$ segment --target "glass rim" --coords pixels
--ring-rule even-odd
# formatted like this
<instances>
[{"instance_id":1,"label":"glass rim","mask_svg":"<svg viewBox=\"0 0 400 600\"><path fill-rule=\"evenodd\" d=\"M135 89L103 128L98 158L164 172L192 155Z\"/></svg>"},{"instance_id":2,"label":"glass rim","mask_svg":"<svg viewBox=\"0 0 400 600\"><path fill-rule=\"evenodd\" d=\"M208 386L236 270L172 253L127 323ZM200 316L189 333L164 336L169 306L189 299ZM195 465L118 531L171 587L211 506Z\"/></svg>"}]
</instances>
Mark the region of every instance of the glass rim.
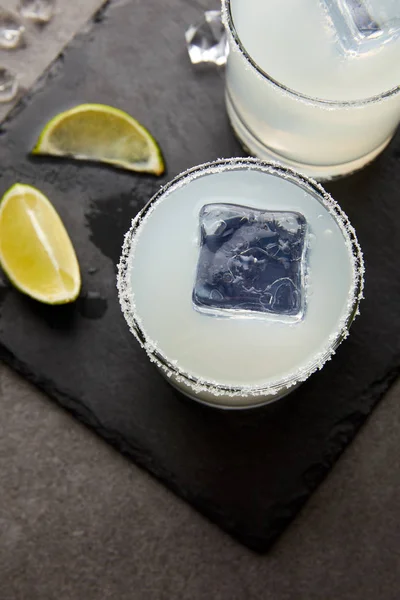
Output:
<instances>
[{"instance_id":1,"label":"glass rim","mask_svg":"<svg viewBox=\"0 0 400 600\"><path fill-rule=\"evenodd\" d=\"M228 29L234 43L247 62L255 69L259 76L276 86L289 95L310 103L321 105L331 109L338 108L361 107L382 101L396 95L400 92L400 85L394 87L386 91L364 99L346 100L331 100L310 96L297 91L279 82L262 69L246 50L241 40L234 24L231 8L231 4L232 0L222 0L222 20L226 29Z\"/></svg>"},{"instance_id":2,"label":"glass rim","mask_svg":"<svg viewBox=\"0 0 400 600\"><path fill-rule=\"evenodd\" d=\"M189 168L176 176L160 188L137 214L124 238L122 253L118 266L117 285L119 299L122 311L130 330L149 357L168 377L187 385L194 392L207 392L214 396L227 395L233 397L248 394L252 396L274 395L308 379L317 369L321 369L348 335L348 331L354 319L359 313L359 304L363 297L364 281L364 262L362 253L355 231L346 215L339 205L321 185L312 179L282 164L251 157L233 157L212 161ZM190 183L194 179L209 173L248 168L281 177L311 192L331 214L340 227L345 239L346 234L350 245L349 252L352 257L354 277L353 287L347 313L339 322L337 333L323 353L302 368L302 378L297 372L273 381L269 384L255 385L239 385L233 386L205 380L188 373L171 362L149 338L146 334L137 313L132 292L129 292L130 260L133 242L146 216L152 212L154 206L162 197L167 196L177 188Z\"/></svg>"}]
</instances>

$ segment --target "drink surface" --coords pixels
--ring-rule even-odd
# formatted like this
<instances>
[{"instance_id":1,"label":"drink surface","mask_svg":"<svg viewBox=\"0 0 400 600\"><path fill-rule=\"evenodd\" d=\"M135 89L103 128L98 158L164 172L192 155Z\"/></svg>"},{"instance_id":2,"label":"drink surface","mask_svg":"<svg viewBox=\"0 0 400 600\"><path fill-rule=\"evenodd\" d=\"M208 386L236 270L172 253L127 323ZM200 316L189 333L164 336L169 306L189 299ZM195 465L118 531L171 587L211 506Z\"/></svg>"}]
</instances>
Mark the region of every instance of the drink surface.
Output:
<instances>
[{"instance_id":1,"label":"drink surface","mask_svg":"<svg viewBox=\"0 0 400 600\"><path fill-rule=\"evenodd\" d=\"M301 376L310 364L323 362L349 316L354 299L355 266L349 240L344 229L333 215L321 202L316 193L312 193L288 180L256 169L239 168L210 172L204 171L173 186L152 205L138 226L127 258L129 266L128 284L134 307L135 318L150 345L155 347L169 362L184 373L209 382L227 386L268 386L287 378ZM196 308L193 301L201 255L202 216L209 205L237 208L245 206L245 210L290 214L288 223L300 224L302 234L291 242L305 243L307 251L297 255L296 260L304 260L304 315L299 321L287 322L287 316L260 311L249 314L207 314ZM248 255L239 267L241 273L248 268ZM219 303L223 294L216 296ZM254 252L249 259L254 262Z\"/></svg>"},{"instance_id":2,"label":"drink surface","mask_svg":"<svg viewBox=\"0 0 400 600\"><path fill-rule=\"evenodd\" d=\"M278 82L299 93L319 99L340 101L365 99L388 91L400 85L400 2L396 0L306 0L231 0L231 10L234 25L244 48L261 69Z\"/></svg>"}]
</instances>

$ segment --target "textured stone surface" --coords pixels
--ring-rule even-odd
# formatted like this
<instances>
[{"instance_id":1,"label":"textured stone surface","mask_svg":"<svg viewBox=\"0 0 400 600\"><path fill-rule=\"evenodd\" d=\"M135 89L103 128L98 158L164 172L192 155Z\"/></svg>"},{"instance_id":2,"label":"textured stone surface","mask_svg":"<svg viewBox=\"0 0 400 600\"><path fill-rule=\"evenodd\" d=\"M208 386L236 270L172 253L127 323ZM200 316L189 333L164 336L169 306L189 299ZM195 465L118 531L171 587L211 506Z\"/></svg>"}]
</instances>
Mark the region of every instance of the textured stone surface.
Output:
<instances>
[{"instance_id":1,"label":"textured stone surface","mask_svg":"<svg viewBox=\"0 0 400 600\"><path fill-rule=\"evenodd\" d=\"M300 504L368 412L377 396L370 393L358 395L364 388L358 378L361 372L376 382L373 392L379 395L389 382L386 377L388 363L393 364L392 378L396 373L398 337L387 338L388 329L396 323L397 305L389 300L398 296L398 285L390 258L398 253L395 236L389 236L394 247L386 243L392 226L398 143L368 172L335 186L336 196L342 201L357 227L366 248L370 275L371 300L362 307L367 316L358 322L351 337L333 363L304 388L304 392L256 417L219 416L182 402L150 368L128 337L116 307L112 263L118 256L121 236L132 214L160 183L154 180L134 177L93 167L81 167L68 163L49 163L24 160L18 165L14 159L23 155L27 140L50 110L57 111L61 101L83 100L94 94L101 100L111 101L117 89L122 106L127 108L130 98L140 99L154 78L154 72L141 71L133 92L120 73L115 75L119 82L100 76L98 69L104 66L97 39L108 56L116 56L115 49L144 42L139 39L119 40L110 30L117 11L98 25L107 37L93 36L85 47L80 39L64 57L64 67L53 69L53 79L46 88L40 88L21 113L5 125L2 159L5 171L0 184L6 186L17 173L42 187L54 200L74 235L77 248L89 269L93 265L99 269L94 278L85 276L85 288L98 287L110 303L106 316L98 321L82 320L81 310L57 312L44 310L10 292L4 300L2 314L2 338L9 348L18 347L18 367L29 364L34 368L36 382L55 395L71 409L125 451L133 452L137 459L155 471L211 517L252 545L259 548L271 538L271 513L266 510L264 493L272 488L268 472L278 455L264 446L275 426L280 426L281 449L291 444L285 460L291 459L302 442L292 434L318 417L323 425L313 443L328 438L325 459L319 457L290 498L295 501L278 514L278 531ZM179 97L195 99L204 85L215 84L212 93L199 99L201 111L191 103L189 117L181 116L187 127L179 130L180 119L156 112L143 113L142 121L151 117L170 162L170 175L185 167L218 154L238 151L222 113L211 113L222 108L219 75L203 74L203 80L191 79L168 90L164 79L155 91L158 103L161 94L169 107L179 106ZM126 431L113 430L114 422L128 429L133 426L140 442L161 442L160 450L168 449L173 464L185 459L184 469L197 481L199 473L207 491L232 497L236 503L234 520L195 488L190 490L172 478L170 469L163 470L151 454L140 452L136 444L126 445ZM122 366L125 373L133 363L141 374L135 393L143 393L147 403L138 405L121 398L117 392L129 389L129 376L109 368L116 345L95 337L108 331L106 317L122 341ZM261 497L255 499L258 523L265 541L260 543L238 518L246 518L247 489L257 489ZM83 388L90 377L91 386L100 373L93 370L94 365L107 363L108 393L104 391L104 382L98 382L105 397L97 395L97 390ZM175 76L180 78L175 55L179 35L177 30L165 32L172 51L164 59L177 69ZM142 24L144 38L148 36L156 11L147 5ZM340 390L333 434L327 420L331 400L337 395ZM50 364L50 374L63 375L60 395L45 372ZM40 340L40 348L27 344L24 318L28 315L31 339ZM250 440L237 449L233 457L235 471L227 458L233 442ZM188 431L195 444L190 456L185 456ZM164 390L161 402L148 393L147 384L153 391ZM132 29L139 13L122 18ZM356 387L355 405L351 404L345 392ZM88 348L78 341L92 335L96 338ZM71 362L71 342L79 349L75 362ZM377 313L377 300L385 302L385 315ZM225 136L215 135L216 124L224 128ZM114 228L115 236L104 236L105 227ZM210 126L207 136L190 137ZM118 189L120 194L107 197L107 189ZM82 233L86 224L94 245ZM196 138L196 147L189 144L182 150L183 143ZM151 428L151 418L155 413L160 421ZM264 460L257 465L255 461L262 451ZM207 120L200 124L205 104ZM112 398L113 415L106 413ZM391 281L381 264L388 265ZM212 439L223 431L221 442ZM168 129L173 128L176 137L172 140ZM215 465L215 455L222 457L220 464ZM343 421L338 414L352 415ZM372 218L378 211L380 224ZM84 401L84 406L74 399L74 395ZM9 353L4 355L11 361L15 358ZM373 350L379 344L379 357ZM197 464L200 455L206 461ZM222 489L226 481L232 487ZM78 388L71 394L72 383ZM365 346L366 338L374 343Z\"/></svg>"}]
</instances>

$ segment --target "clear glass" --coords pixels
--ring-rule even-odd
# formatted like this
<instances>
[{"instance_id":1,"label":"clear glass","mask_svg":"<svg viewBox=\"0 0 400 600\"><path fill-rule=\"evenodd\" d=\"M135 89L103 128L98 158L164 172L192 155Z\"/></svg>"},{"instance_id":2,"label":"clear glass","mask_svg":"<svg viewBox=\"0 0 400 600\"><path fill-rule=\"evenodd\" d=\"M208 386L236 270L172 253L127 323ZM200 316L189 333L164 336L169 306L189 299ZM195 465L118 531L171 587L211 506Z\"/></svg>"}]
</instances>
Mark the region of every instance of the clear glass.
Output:
<instances>
[{"instance_id":1,"label":"clear glass","mask_svg":"<svg viewBox=\"0 0 400 600\"><path fill-rule=\"evenodd\" d=\"M354 100L319 99L297 91L281 83L261 68L247 50L239 37L232 13L232 4L247 0L222 0L222 16L227 31L230 50L226 70L226 102L228 114L234 131L245 148L252 154L266 160L277 160L319 180L325 180L350 173L361 168L371 161L385 148L392 138L400 120L400 85L377 95ZM265 36L270 35L274 24L269 22L265 26ZM294 57L287 56L286 64ZM369 60L367 54L363 60Z\"/></svg>"},{"instance_id":2,"label":"clear glass","mask_svg":"<svg viewBox=\"0 0 400 600\"><path fill-rule=\"evenodd\" d=\"M364 268L362 254L355 233L346 216L335 201L314 181L278 164L269 163L252 158L224 159L189 169L164 186L135 217L125 239L118 272L118 290L122 310L130 329L150 359L173 386L191 398L218 408L248 408L274 401L290 392L329 360L342 340L347 337L349 328L358 310L358 306L362 297ZM247 173L257 173L259 178L257 185L264 203L265 191L262 181L265 175L274 180L274 184L289 188L296 188L296 194L303 199L312 196L318 215L324 212L331 223L339 228L338 237L351 277L343 287L343 302L340 309L340 318L329 326L328 332L316 349L312 347L306 357L300 352L300 361L296 358L296 367L284 376L272 376L264 385L252 384L251 378L243 385L227 385L226 379L219 383L216 377L207 380L181 368L176 358L161 348L158 341L159 330L149 335L144 326L144 315L138 307L140 303L138 289L133 290L133 265L140 255L150 257L153 265L159 261L157 251L150 251L143 242L143 231L152 231L157 238L166 234L165 216L158 217L158 225L147 227L156 214L165 215L164 209L173 220L176 209L173 198L188 191L191 185L188 211L198 219L198 199L193 191L199 182L217 181L207 176L222 175L237 179ZM161 319L172 323L172 338L179 329L185 335L192 325L191 318L200 320L201 329L212 331L222 326L231 333L223 338L225 343L232 347L232 340L238 339L229 327L228 319L212 317L198 313L192 304L189 309L190 314L187 318L181 310L170 310L163 303ZM190 280L194 275L190 267L189 272L178 259L173 265L168 286L151 267L144 270L144 280L154 282L157 302L164 302L168 287L174 286L179 278L183 279L188 272ZM253 331L260 329L261 320L242 319L239 326L253 342ZM194 244L190 232L181 239L186 247L180 250L182 256L199 252L198 243ZM205 345L193 336L190 342L197 352L209 351L208 332ZM292 337L295 325L286 323L286 334ZM248 360L245 347L239 343L238 352ZM261 345L270 344L263 332L259 341ZM320 317L318 312L313 328L319 330ZM218 196L217 186L209 190L211 197ZM321 319L328 309L323 298ZM200 202L206 205L209 194L200 197ZM191 303L191 289L184 302ZM265 370L264 356L260 362L260 369ZM144 303L148 304L149 296L145 292ZM165 207L160 213L159 206ZM167 246L162 241L162 249ZM247 334L252 326L251 335ZM315 292L309 292L315 298ZM243 363L246 370L250 368Z\"/></svg>"}]
</instances>

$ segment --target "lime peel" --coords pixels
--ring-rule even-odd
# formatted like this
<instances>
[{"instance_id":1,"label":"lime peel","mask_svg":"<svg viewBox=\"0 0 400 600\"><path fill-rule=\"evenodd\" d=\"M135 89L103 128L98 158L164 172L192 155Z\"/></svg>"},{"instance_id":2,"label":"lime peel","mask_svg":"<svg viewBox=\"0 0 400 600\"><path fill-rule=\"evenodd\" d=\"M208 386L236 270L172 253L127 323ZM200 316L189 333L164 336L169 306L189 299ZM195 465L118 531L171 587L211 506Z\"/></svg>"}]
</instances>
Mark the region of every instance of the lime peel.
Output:
<instances>
[{"instance_id":1,"label":"lime peel","mask_svg":"<svg viewBox=\"0 0 400 600\"><path fill-rule=\"evenodd\" d=\"M44 127L31 153L35 155L46 155L71 157L76 159L103 162L118 167L137 172L144 172L160 175L164 172L165 167L160 147L148 130L126 112L108 105L91 103L78 105L53 117Z\"/></svg>"},{"instance_id":2,"label":"lime peel","mask_svg":"<svg viewBox=\"0 0 400 600\"><path fill-rule=\"evenodd\" d=\"M72 243L64 226L57 212L46 196L33 186L17 183L12 186L3 196L0 202L0 264L13 285L21 292L41 302L54 305L72 302L78 297L81 287L80 269Z\"/></svg>"}]
</instances>

